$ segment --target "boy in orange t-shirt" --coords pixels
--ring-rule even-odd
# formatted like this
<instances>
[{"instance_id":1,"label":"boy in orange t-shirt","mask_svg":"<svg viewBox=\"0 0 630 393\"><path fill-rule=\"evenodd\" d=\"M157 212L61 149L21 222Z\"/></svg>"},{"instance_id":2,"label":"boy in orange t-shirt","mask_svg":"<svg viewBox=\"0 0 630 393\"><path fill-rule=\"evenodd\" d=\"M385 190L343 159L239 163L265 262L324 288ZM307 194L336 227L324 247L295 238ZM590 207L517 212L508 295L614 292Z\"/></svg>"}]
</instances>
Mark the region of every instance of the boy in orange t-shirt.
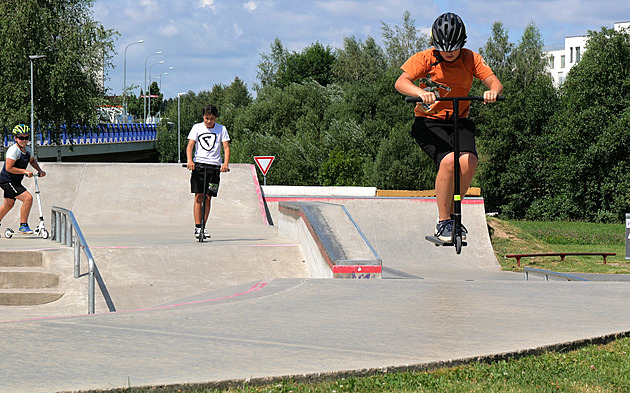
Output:
<instances>
[{"instance_id":1,"label":"boy in orange t-shirt","mask_svg":"<svg viewBox=\"0 0 630 393\"><path fill-rule=\"evenodd\" d=\"M436 19L432 27L432 42L434 47L415 54L402 65L403 72L395 83L395 87L400 93L421 98L423 102L417 104L414 111L415 119L411 134L423 150L436 162L438 169L435 185L439 216L435 236L446 243L452 239L453 223L454 177L453 116L452 102L436 101L436 97L445 96L460 97L468 95L474 78L480 79L489 90L484 92L484 102L495 102L498 95L502 93L504 87L480 55L463 47L467 38L464 24L460 17L452 13L444 13ZM461 195L465 195L474 175L478 161L475 140L475 125L468 117L470 102L461 101L459 117L460 149L460 187ZM465 230L462 230L462 240L465 240ZM413 83L419 81L419 86Z\"/></svg>"}]
</instances>

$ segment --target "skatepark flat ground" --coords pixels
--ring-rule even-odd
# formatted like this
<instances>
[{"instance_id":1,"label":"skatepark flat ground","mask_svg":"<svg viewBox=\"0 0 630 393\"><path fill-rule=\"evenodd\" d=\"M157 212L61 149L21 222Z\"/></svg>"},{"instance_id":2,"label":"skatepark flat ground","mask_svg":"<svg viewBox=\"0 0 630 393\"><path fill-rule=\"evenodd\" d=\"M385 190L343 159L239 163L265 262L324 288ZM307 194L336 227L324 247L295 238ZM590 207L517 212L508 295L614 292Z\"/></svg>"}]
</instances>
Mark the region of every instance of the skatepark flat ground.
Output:
<instances>
[{"instance_id":1,"label":"skatepark flat ground","mask_svg":"<svg viewBox=\"0 0 630 393\"><path fill-rule=\"evenodd\" d=\"M457 256L452 248L436 247L422 239L435 222L435 204L430 200L395 198L322 198L345 206L383 261L383 280L320 279L309 277L302 253L297 243L279 237L275 225L278 201L300 197L261 195L252 165L231 165L231 172L223 175L218 198L212 200L210 242L198 243L192 237L192 198L188 190L188 172L176 164L45 164L49 176L39 181L48 224L51 205L72 209L84 233L117 312L110 312L97 289L97 314L87 315L87 277L72 278L72 250L49 240L23 236L0 240L0 252L44 251L48 268L61 273L65 295L57 302L34 307L0 307L0 332L3 356L0 360L0 392L47 392L105 390L115 388L188 384L203 386L213 383L373 369L419 368L470 360L505 356L630 333L629 284L622 282L584 282L546 281L500 270L490 247L481 200L464 205L464 223L470 231L468 246ZM17 219L10 215L2 221L3 229ZM269 217L262 202L267 202Z\"/></svg>"}]
</instances>

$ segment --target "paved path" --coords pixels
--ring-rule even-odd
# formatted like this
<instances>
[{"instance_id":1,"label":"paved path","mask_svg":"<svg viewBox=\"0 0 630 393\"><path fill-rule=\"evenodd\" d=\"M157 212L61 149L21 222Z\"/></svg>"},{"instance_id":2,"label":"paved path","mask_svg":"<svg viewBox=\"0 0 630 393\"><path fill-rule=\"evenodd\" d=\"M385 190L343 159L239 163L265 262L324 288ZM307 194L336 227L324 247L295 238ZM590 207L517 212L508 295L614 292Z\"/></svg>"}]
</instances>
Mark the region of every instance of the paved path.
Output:
<instances>
[{"instance_id":1,"label":"paved path","mask_svg":"<svg viewBox=\"0 0 630 393\"><path fill-rule=\"evenodd\" d=\"M47 249L48 268L63 271L67 294L57 303L38 307L0 307L0 331L2 354L0 361L0 392L76 391L141 386L191 384L355 370L436 365L446 362L511 353L630 332L630 284L621 282L544 282L541 278L524 281L522 274L500 272L493 257L476 256L488 252L480 229L486 227L478 205L465 205L464 222L470 230L471 245L457 257L452 248L437 248L421 239L435 219L435 205L427 201L354 199L343 202L381 256L390 280L330 280L308 278L299 247L277 236L277 227L265 225L251 166L236 166L223 178L219 198L213 200L211 243L194 243L191 233L191 202L185 169L170 165L45 164L50 176L40 182L44 202L72 209L82 225L118 312L110 314L102 302L97 305L97 315L86 315L86 280L71 278L71 251L54 243L34 238L0 239L0 250ZM70 184L68 173L74 171L76 184ZM275 202L269 203L273 218Z\"/></svg>"}]
</instances>

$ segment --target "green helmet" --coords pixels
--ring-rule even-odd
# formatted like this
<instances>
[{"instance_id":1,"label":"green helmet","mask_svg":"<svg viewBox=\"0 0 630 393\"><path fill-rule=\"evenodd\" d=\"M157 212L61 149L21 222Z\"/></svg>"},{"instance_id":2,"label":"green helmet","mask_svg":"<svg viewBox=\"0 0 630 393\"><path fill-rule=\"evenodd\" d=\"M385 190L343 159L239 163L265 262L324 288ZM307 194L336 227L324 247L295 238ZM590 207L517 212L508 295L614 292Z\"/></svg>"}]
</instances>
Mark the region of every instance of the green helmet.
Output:
<instances>
[{"instance_id":1,"label":"green helmet","mask_svg":"<svg viewBox=\"0 0 630 393\"><path fill-rule=\"evenodd\" d=\"M27 125L23 124L19 124L14 127L12 131L12 135L14 136L22 134L29 134L30 132L30 127Z\"/></svg>"}]
</instances>

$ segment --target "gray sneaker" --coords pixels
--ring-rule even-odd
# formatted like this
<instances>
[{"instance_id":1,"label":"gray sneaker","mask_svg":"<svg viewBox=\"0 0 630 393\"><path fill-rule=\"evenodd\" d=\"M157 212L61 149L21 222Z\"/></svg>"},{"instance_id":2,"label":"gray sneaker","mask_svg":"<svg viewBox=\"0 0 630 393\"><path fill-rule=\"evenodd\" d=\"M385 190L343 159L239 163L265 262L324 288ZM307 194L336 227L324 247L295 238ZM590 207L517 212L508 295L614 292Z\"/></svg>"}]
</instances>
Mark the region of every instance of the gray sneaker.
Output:
<instances>
[{"instance_id":1,"label":"gray sneaker","mask_svg":"<svg viewBox=\"0 0 630 393\"><path fill-rule=\"evenodd\" d=\"M449 219L447 220L440 221L436 224L435 237L436 237L443 242L452 242L453 224L453 220Z\"/></svg>"}]
</instances>

